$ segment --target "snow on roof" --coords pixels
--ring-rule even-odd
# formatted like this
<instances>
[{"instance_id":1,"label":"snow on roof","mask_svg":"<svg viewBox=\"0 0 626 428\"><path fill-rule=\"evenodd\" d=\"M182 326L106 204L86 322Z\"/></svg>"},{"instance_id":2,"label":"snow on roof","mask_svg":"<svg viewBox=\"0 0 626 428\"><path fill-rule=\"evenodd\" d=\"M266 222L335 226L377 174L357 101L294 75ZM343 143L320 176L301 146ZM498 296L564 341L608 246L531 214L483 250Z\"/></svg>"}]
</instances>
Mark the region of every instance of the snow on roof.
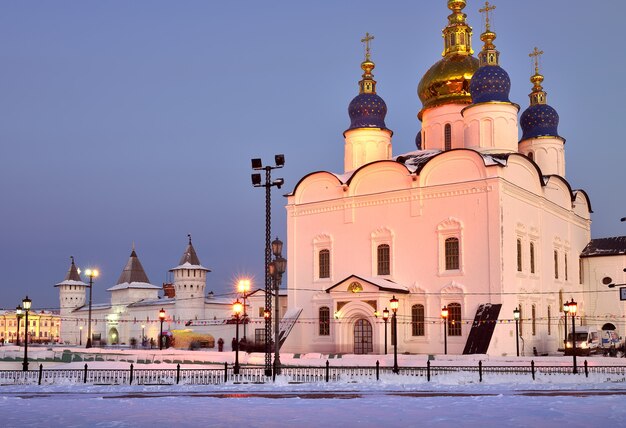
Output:
<instances>
[{"instance_id":1,"label":"snow on roof","mask_svg":"<svg viewBox=\"0 0 626 428\"><path fill-rule=\"evenodd\" d=\"M171 271L183 269L194 269L203 270L209 272L211 270L199 264L192 264L188 262L185 262L185 263L171 269L169 270Z\"/></svg>"},{"instance_id":2,"label":"snow on roof","mask_svg":"<svg viewBox=\"0 0 626 428\"><path fill-rule=\"evenodd\" d=\"M384 291L397 291L405 294L410 292L409 291L408 287L398 284L393 281L384 278L374 277L359 276L354 274L345 278L333 285L324 290L328 293L333 289L341 284L347 282L351 278L356 278L369 283L376 286Z\"/></svg>"},{"instance_id":3,"label":"snow on roof","mask_svg":"<svg viewBox=\"0 0 626 428\"><path fill-rule=\"evenodd\" d=\"M144 282L133 282L129 283L125 282L116 285L107 289L107 291L113 291L125 289L150 289L159 290L163 287L161 287Z\"/></svg>"},{"instance_id":4,"label":"snow on roof","mask_svg":"<svg viewBox=\"0 0 626 428\"><path fill-rule=\"evenodd\" d=\"M109 303L101 303L97 304L92 304L92 310L109 309L113 306ZM88 311L89 308L88 305L84 305L73 310L73 312L79 312Z\"/></svg>"},{"instance_id":5,"label":"snow on roof","mask_svg":"<svg viewBox=\"0 0 626 428\"><path fill-rule=\"evenodd\" d=\"M143 299L136 302L131 303L126 306L130 307L134 307L153 306L161 306L170 305L175 303L175 298L163 297L165 298L151 299Z\"/></svg>"},{"instance_id":6,"label":"snow on roof","mask_svg":"<svg viewBox=\"0 0 626 428\"><path fill-rule=\"evenodd\" d=\"M615 255L626 255L626 236L619 236L615 237L592 239L583 250L580 257L614 256Z\"/></svg>"},{"instance_id":7,"label":"snow on roof","mask_svg":"<svg viewBox=\"0 0 626 428\"><path fill-rule=\"evenodd\" d=\"M82 281L70 280L65 280L61 282L56 284L55 283L55 287L65 285L84 286L88 286L87 284Z\"/></svg>"}]
</instances>

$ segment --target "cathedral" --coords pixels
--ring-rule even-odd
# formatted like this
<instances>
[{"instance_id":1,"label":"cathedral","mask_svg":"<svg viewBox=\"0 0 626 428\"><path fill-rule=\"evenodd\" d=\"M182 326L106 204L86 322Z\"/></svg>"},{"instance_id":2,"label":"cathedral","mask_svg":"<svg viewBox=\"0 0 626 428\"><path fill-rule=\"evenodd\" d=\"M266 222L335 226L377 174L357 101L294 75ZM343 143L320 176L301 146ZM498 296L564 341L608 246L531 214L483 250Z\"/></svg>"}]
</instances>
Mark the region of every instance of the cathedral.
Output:
<instances>
[{"instance_id":1,"label":"cathedral","mask_svg":"<svg viewBox=\"0 0 626 428\"><path fill-rule=\"evenodd\" d=\"M572 189L566 178L564 139L558 132L559 116L548 100L537 58L543 53L536 48L530 55L536 64L529 85L529 105L521 107L509 99L510 78L501 64L488 14L495 8L487 3L481 12L487 15L479 53L473 57L472 30L465 19L466 0L448 0L448 22L443 30L444 56L427 70L417 88L422 107L417 116L421 123L414 152L393 155L393 132L385 122L387 108L374 80L369 33L362 41L367 45L358 94L348 105L350 124L344 132L344 170L339 172L317 171L304 176L287 197L288 260L295 260L288 273L288 310L300 315L283 348L289 352L356 353L383 353L396 340L398 353L515 355L518 331L522 354L555 353L564 346L563 303L576 298L579 318L584 323L599 307L589 308L580 256L591 240L590 200L583 190ZM513 314L520 316L517 328Z\"/></svg>"}]
</instances>

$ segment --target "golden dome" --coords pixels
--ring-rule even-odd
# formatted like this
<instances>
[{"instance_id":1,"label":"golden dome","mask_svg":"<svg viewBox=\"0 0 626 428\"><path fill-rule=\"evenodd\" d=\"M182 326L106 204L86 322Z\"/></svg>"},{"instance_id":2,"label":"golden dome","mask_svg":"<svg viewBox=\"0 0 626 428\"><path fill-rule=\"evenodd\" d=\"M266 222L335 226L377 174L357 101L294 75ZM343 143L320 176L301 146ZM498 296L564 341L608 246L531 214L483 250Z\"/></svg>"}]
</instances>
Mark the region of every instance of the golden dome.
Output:
<instances>
[{"instance_id":1,"label":"golden dome","mask_svg":"<svg viewBox=\"0 0 626 428\"><path fill-rule=\"evenodd\" d=\"M452 12L448 17L448 24L443 30L444 45L443 58L433 65L422 78L418 86L418 95L424 107L417 116L420 120L425 109L439 105L451 103L471 103L471 96L469 90L469 84L472 76L479 66L479 60L471 56L473 52L471 45L472 28L466 23L466 15L462 11L466 4L466 0L448 0L448 7Z\"/></svg>"},{"instance_id":2,"label":"golden dome","mask_svg":"<svg viewBox=\"0 0 626 428\"><path fill-rule=\"evenodd\" d=\"M423 107L418 116L421 119L422 114L425 109L439 105L450 103L471 103L471 96L469 90L470 80L474 73L479 67L479 60L469 55L453 54L449 54L436 63L425 73L418 86L418 95L423 105Z\"/></svg>"}]
</instances>

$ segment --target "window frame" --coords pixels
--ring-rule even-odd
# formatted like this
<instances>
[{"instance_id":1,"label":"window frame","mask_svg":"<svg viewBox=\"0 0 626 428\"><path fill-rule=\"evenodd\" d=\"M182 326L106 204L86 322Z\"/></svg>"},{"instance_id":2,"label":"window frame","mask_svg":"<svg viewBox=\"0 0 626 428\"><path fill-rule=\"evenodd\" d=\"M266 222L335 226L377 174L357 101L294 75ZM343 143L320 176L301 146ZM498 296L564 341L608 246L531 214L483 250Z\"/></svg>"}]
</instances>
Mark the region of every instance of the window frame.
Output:
<instances>
[{"instance_id":1,"label":"window frame","mask_svg":"<svg viewBox=\"0 0 626 428\"><path fill-rule=\"evenodd\" d=\"M330 307L326 306L321 306L318 310L318 319L319 323L318 330L318 335L323 337L330 336Z\"/></svg>"},{"instance_id":2,"label":"window frame","mask_svg":"<svg viewBox=\"0 0 626 428\"><path fill-rule=\"evenodd\" d=\"M326 248L318 250L318 279L330 279L330 249Z\"/></svg>"},{"instance_id":3,"label":"window frame","mask_svg":"<svg viewBox=\"0 0 626 428\"><path fill-rule=\"evenodd\" d=\"M411 306L411 333L412 337L425 337L425 308L424 304L420 303L416 303ZM421 314L419 313L421 309Z\"/></svg>"},{"instance_id":4,"label":"window frame","mask_svg":"<svg viewBox=\"0 0 626 428\"><path fill-rule=\"evenodd\" d=\"M462 304L458 302L452 302L447 304L448 312L447 327L448 331L447 332L449 337L462 337Z\"/></svg>"}]
</instances>

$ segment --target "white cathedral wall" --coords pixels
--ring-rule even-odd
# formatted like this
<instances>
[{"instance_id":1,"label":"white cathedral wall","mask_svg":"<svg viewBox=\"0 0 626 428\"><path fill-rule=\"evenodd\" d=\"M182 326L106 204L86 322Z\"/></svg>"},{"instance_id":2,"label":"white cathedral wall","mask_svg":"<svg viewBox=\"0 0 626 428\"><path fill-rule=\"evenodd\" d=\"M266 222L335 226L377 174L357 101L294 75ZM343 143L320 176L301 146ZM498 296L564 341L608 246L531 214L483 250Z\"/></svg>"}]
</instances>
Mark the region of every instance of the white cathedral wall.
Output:
<instances>
[{"instance_id":1,"label":"white cathedral wall","mask_svg":"<svg viewBox=\"0 0 626 428\"><path fill-rule=\"evenodd\" d=\"M603 283L603 279L610 278L613 284L621 284L622 288L626 282L626 274L623 270L626 266L626 255L614 255L612 256L603 256L587 257L582 259L585 293L585 307L586 311L584 321L586 325L595 326L599 331L604 323L613 323L617 328L617 332L620 337L626 337L626 301L620 301L620 285L609 289L607 285Z\"/></svg>"},{"instance_id":2,"label":"white cathedral wall","mask_svg":"<svg viewBox=\"0 0 626 428\"><path fill-rule=\"evenodd\" d=\"M463 104L446 104L431 108L424 111L422 118L422 150L444 150L445 138L444 133L446 123L451 125L452 144L452 148L461 148L465 147L464 140L464 122L460 112L467 106Z\"/></svg>"},{"instance_id":3,"label":"white cathedral wall","mask_svg":"<svg viewBox=\"0 0 626 428\"><path fill-rule=\"evenodd\" d=\"M565 178L565 162L564 143L562 139L549 137L527 139L519 143L519 152L527 155L532 154L532 157L539 167L544 175L550 175L554 174Z\"/></svg>"},{"instance_id":4,"label":"white cathedral wall","mask_svg":"<svg viewBox=\"0 0 626 428\"><path fill-rule=\"evenodd\" d=\"M465 147L487 153L509 153L518 151L518 127L517 116L519 107L513 103L489 102L467 106L462 112L464 119L464 129Z\"/></svg>"}]
</instances>

